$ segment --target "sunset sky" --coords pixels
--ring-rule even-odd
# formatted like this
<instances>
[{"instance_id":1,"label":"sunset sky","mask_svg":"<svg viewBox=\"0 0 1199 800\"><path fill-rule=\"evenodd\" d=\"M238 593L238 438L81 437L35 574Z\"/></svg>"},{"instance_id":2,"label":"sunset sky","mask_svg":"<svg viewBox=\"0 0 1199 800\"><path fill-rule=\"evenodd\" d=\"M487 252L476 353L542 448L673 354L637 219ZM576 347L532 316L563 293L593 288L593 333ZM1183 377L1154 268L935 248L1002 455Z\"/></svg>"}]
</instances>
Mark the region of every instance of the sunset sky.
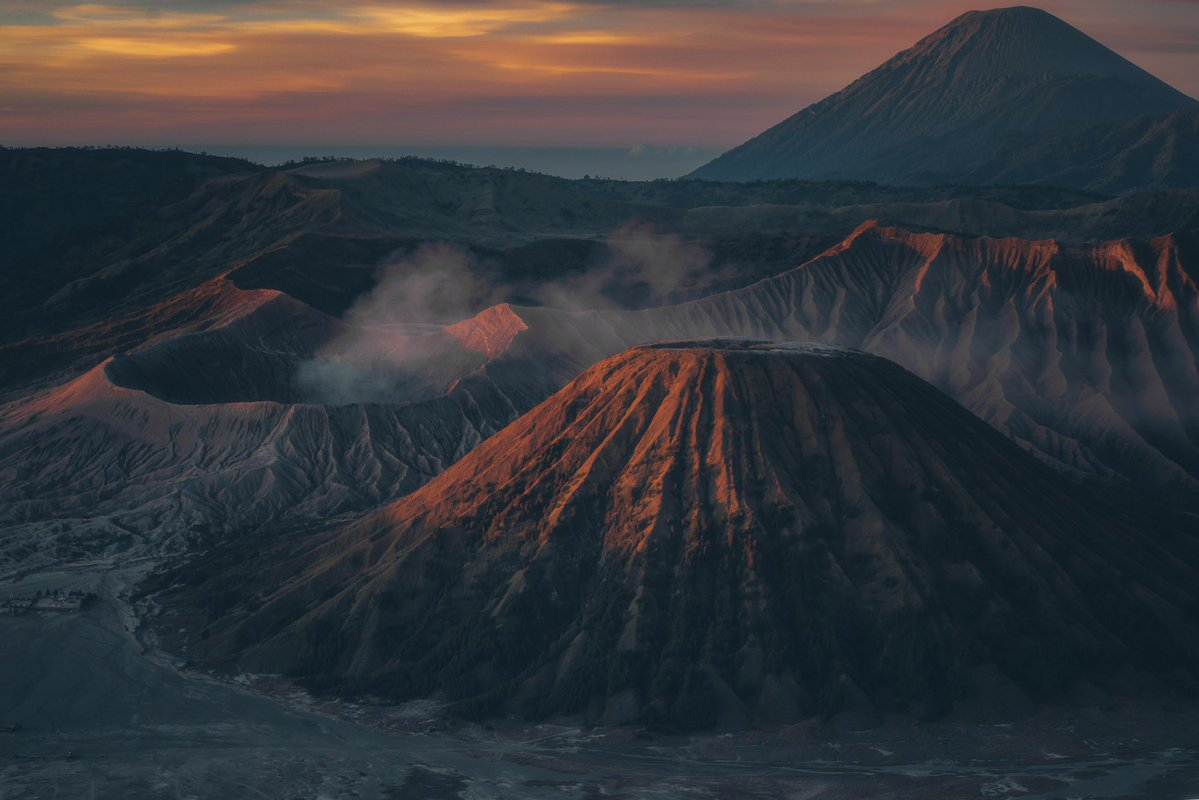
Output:
<instances>
[{"instance_id":1,"label":"sunset sky","mask_svg":"<svg viewBox=\"0 0 1199 800\"><path fill-rule=\"evenodd\" d=\"M202 0L83 5L42 0L0 0L0 144L338 144L538 146L733 145L838 88L975 4L937 0L858 0L851 2L664 0L659 2L503 0L451 0L434 3L330 3L311 0ZM1189 94L1199 95L1199 3L1194 0L1048 0L1040 4Z\"/></svg>"}]
</instances>

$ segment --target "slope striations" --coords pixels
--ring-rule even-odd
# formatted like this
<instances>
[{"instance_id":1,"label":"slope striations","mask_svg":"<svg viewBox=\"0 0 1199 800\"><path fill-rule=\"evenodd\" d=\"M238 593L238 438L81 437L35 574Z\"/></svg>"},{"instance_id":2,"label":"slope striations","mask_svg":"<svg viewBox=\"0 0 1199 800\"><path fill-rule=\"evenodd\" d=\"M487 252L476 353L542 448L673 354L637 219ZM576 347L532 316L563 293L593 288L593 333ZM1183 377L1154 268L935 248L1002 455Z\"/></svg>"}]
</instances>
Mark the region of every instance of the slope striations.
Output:
<instances>
[{"instance_id":1,"label":"slope striations","mask_svg":"<svg viewBox=\"0 0 1199 800\"><path fill-rule=\"evenodd\" d=\"M352 525L297 546L294 539L247 561L242 554L195 563L168 580L193 584L172 597L197 609L204 632L188 649L201 662L291 674L327 688L399 699L437 694L467 713L583 714L595 722L649 721L682 727L784 722L819 713L915 710L933 716L986 695L1045 699L1086 681L1111 687L1145 671L1189 683L1199 665L1195 535L1120 510L1066 481L927 384L886 359L837 348L737 340L667 344L631 350L600 363L415 493ZM223 586L240 587L231 605L210 602Z\"/></svg>"},{"instance_id":2,"label":"slope striations","mask_svg":"<svg viewBox=\"0 0 1199 800\"><path fill-rule=\"evenodd\" d=\"M1132 480L1167 501L1199 503L1199 411L1192 399L1199 395L1199 243L1192 234L1073 247L1050 241L956 237L866 224L845 241L804 265L746 288L671 307L632 312L564 312L541 308L516 309L531 329L515 338L509 356L539 363L571 364L580 369L634 344L673 338L728 336L812 340L864 349L898 361L1043 458L1086 476Z\"/></svg>"},{"instance_id":3,"label":"slope striations","mask_svg":"<svg viewBox=\"0 0 1199 800\"><path fill-rule=\"evenodd\" d=\"M784 178L835 179L849 178L907 183L963 182L976 166L990 161L996 151L1008 151L1009 162L1018 163L1027 144L1088 127L1141 116L1165 115L1197 104L1066 23L1039 9L1016 7L964 14L839 92L807 108L692 173L695 178L741 181ZM1089 186L1081 175L1065 185ZM1144 184L1110 186L1122 190Z\"/></svg>"},{"instance_id":4,"label":"slope striations","mask_svg":"<svg viewBox=\"0 0 1199 800\"><path fill-rule=\"evenodd\" d=\"M136 338L163 319L162 331L77 381L0 405L0 513L10 570L50 557L53 541L84 557L113 548L149 552L179 538L209 541L211 536L280 525L307 527L326 515L359 513L418 487L589 366L632 345L665 339L726 336L813 340L868 350L895 360L936 386L1057 469L1150 496L1165 507L1199 507L1199 297L1196 239L1182 235L1084 246L919 233L870 224L807 264L748 287L681 305L637 311L567 311L502 305L452 326L386 325L355 329L273 290L237 290L217 280L102 333Z\"/></svg>"},{"instance_id":5,"label":"slope striations","mask_svg":"<svg viewBox=\"0 0 1199 800\"><path fill-rule=\"evenodd\" d=\"M305 528L315 521L360 512L419 487L553 390L537 377L489 371L483 357L446 332L359 332L355 340L370 358L349 358L335 347L346 326L279 293L265 290L223 289L225 319L214 313L203 330L175 334L105 361L77 379L0 406L0 575L66 559L160 554L210 546L222 536L278 527ZM390 351L363 337L380 335Z\"/></svg>"}]
</instances>

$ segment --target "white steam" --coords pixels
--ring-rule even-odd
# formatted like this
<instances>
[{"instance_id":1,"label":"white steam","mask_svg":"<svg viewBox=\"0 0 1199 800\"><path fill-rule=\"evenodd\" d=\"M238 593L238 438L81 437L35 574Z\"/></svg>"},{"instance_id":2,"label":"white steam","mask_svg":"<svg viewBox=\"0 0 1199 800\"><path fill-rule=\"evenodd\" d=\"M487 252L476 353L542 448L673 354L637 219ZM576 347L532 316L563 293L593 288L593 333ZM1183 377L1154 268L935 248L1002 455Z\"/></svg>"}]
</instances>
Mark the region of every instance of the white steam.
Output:
<instances>
[{"instance_id":1,"label":"white steam","mask_svg":"<svg viewBox=\"0 0 1199 800\"><path fill-rule=\"evenodd\" d=\"M567 278L546 283L533 295L546 306L575 310L623 307L650 307L676 301L690 290L710 282L713 271L711 254L703 247L673 234L658 233L650 224L629 223L613 232L605 239L610 255L604 264Z\"/></svg>"},{"instance_id":2,"label":"white steam","mask_svg":"<svg viewBox=\"0 0 1199 800\"><path fill-rule=\"evenodd\" d=\"M314 403L339 404L368 402L398 403L433 397L482 363L483 355L466 349L442 329L447 324L467 319L490 305L506 299L503 284L492 281L487 270L462 248L446 244L428 244L405 256L389 260L380 266L378 284L345 314L343 330L296 370L296 386L301 396ZM536 285L529 294L545 306L574 310L656 306L672 302L713 281L712 256L702 247L672 234L662 234L646 224L628 224L611 233L606 239L607 255L603 262L571 275L569 263L561 265L565 277Z\"/></svg>"},{"instance_id":3,"label":"white steam","mask_svg":"<svg viewBox=\"0 0 1199 800\"><path fill-rule=\"evenodd\" d=\"M299 367L296 378L301 394L315 402L334 404L361 402L402 402L431 396L478 363L479 356L465 351L441 331L443 325L466 318L491 301L492 288L475 270L470 256L463 249L443 244L424 245L402 260L389 260L380 267L378 284L372 291L358 299L344 317L345 329Z\"/></svg>"}]
</instances>

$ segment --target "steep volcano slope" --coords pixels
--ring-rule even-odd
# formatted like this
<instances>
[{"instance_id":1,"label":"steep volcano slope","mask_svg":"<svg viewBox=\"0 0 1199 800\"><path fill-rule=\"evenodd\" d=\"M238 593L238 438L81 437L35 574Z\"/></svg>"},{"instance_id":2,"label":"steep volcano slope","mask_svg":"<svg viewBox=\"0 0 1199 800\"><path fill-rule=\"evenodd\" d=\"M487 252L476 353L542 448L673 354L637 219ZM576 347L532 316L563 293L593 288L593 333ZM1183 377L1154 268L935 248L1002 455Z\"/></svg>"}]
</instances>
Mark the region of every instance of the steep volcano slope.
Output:
<instances>
[{"instance_id":1,"label":"steep volcano slope","mask_svg":"<svg viewBox=\"0 0 1199 800\"><path fill-rule=\"evenodd\" d=\"M338 690L401 698L441 694L469 713L516 711L538 716L578 712L605 723L647 719L686 727L784 721L850 707L937 712L981 694L1050 698L1083 679L1105 684L1149 671L1190 682L1199 666L1199 549L1194 535L1121 512L1064 480L923 381L881 358L829 347L739 342L678 343L635 349L601 362L417 492L343 530L246 561L243 554L195 563L168 579L197 585L180 592L205 618L188 655L205 663L283 672Z\"/></svg>"},{"instance_id":2,"label":"steep volcano slope","mask_svg":"<svg viewBox=\"0 0 1199 800\"><path fill-rule=\"evenodd\" d=\"M866 225L845 241L804 265L746 288L671 307L635 312L563 312L541 308L514 308L530 329L515 338L509 355L536 363L575 364L578 370L634 344L674 338L730 336L812 340L864 349L901 363L1043 458L1085 475L1131 479L1164 501L1199 498L1199 325L1199 244L1192 235L1078 246L1013 239L966 238Z\"/></svg>"},{"instance_id":3,"label":"steep volcano slope","mask_svg":"<svg viewBox=\"0 0 1199 800\"><path fill-rule=\"evenodd\" d=\"M1024 146L1046 138L1103 123L1194 108L1196 103L1056 17L1035 8L1015 7L964 14L837 93L805 109L692 173L695 178L742 181L795 178L821 179L850 178L888 182L963 182L976 166L992 159L996 151L1010 150L1009 161L1018 163Z\"/></svg>"}]
</instances>

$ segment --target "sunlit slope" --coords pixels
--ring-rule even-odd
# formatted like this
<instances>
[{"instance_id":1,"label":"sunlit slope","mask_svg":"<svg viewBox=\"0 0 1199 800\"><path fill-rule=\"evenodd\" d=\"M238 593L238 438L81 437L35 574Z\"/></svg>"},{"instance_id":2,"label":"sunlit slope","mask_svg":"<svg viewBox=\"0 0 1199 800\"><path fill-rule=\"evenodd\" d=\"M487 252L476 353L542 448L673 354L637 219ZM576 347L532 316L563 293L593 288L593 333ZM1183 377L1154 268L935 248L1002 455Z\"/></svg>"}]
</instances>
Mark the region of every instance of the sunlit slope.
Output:
<instances>
[{"instance_id":1,"label":"sunlit slope","mask_svg":"<svg viewBox=\"0 0 1199 800\"><path fill-rule=\"evenodd\" d=\"M175 598L197 630L188 654L202 663L286 674L323 688L400 699L433 695L456 703L463 713L583 714L590 722L648 721L683 727L788 722L813 714L907 710L932 716L1004 695L1018 705L1054 697L1083 683L1115 690L1125 678L1152 675L1188 684L1199 664L1195 532L1137 517L1068 482L923 381L883 358L821 346L742 342L689 342L633 349L597 364L414 494L352 525L251 558L214 556L174 574ZM220 585L239 587L228 603L210 604Z\"/></svg>"},{"instance_id":2,"label":"sunlit slope","mask_svg":"<svg viewBox=\"0 0 1199 800\"><path fill-rule=\"evenodd\" d=\"M634 312L566 312L531 308L514 309L531 328L514 339L513 357L572 359L581 368L635 343L706 335L812 340L864 349L894 360L933 383L988 422L1049 461L1085 475L1132 478L1161 497L1194 496L1199 477L1199 289L1199 254L1194 236L1168 236L1146 241L1118 241L1086 246L1014 239L968 238L867 225L839 245L800 267L742 289L675 306Z\"/></svg>"}]
</instances>

